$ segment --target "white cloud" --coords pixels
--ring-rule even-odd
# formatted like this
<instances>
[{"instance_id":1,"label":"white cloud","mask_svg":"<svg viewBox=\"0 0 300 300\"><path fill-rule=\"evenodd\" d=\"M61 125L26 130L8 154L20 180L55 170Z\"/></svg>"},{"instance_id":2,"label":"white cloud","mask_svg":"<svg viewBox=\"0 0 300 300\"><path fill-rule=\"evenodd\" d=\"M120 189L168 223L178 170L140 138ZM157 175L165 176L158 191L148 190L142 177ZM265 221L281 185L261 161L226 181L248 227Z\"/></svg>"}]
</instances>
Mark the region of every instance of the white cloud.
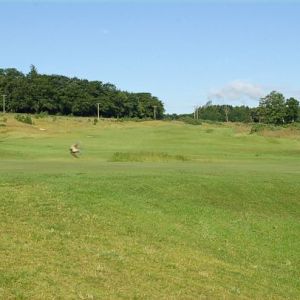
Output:
<instances>
[{"instance_id":1,"label":"white cloud","mask_svg":"<svg viewBox=\"0 0 300 300\"><path fill-rule=\"evenodd\" d=\"M246 100L258 100L262 97L266 95L266 93L265 88L259 85L244 81L240 80L235 80L221 88L214 90L213 89L211 93L209 93L208 98L212 100L217 99L222 99L228 101L239 101L243 103L245 99Z\"/></svg>"}]
</instances>

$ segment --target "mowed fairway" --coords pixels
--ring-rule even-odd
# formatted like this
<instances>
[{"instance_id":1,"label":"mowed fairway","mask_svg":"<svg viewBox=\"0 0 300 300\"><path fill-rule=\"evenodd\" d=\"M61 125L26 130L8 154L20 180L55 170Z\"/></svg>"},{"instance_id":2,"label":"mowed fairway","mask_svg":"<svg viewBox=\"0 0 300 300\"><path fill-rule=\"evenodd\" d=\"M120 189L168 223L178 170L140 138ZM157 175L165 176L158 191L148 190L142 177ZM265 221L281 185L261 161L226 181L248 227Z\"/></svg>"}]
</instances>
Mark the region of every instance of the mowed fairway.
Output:
<instances>
[{"instance_id":1,"label":"mowed fairway","mask_svg":"<svg viewBox=\"0 0 300 300\"><path fill-rule=\"evenodd\" d=\"M96 126L87 118L54 118L34 119L35 126L19 123L10 115L5 127L0 127L0 299L259 299L300 299L300 135L281 137L269 137L249 134L250 128L245 125L207 125L195 126L177 122L130 122L100 121ZM82 156L78 159L73 158L68 151L69 146L78 140L82 146Z\"/></svg>"}]
</instances>

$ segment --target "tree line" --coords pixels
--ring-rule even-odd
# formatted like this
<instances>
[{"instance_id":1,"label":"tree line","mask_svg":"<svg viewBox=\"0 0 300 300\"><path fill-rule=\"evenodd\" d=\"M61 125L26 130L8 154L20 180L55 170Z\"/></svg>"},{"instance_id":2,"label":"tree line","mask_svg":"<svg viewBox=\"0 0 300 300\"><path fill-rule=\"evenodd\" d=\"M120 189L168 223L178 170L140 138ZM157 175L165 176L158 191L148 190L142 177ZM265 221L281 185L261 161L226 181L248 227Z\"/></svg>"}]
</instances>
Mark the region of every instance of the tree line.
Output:
<instances>
[{"instance_id":1,"label":"tree line","mask_svg":"<svg viewBox=\"0 0 300 300\"><path fill-rule=\"evenodd\" d=\"M290 98L286 99L280 92L272 91L270 94L260 99L259 106L252 108L245 106L219 105L212 105L211 101L206 104L207 105L197 107L193 113L189 114L179 114L181 115L173 114L165 115L166 118L171 119L193 118L195 119L208 120L220 122L243 122L247 123L250 122L271 124L280 125L300 121L300 114L299 101L294 98Z\"/></svg>"},{"instance_id":2,"label":"tree line","mask_svg":"<svg viewBox=\"0 0 300 300\"><path fill-rule=\"evenodd\" d=\"M164 104L156 97L151 95L151 93L135 93L118 90L115 85L108 83L104 83L100 81L89 81L85 79L71 78L60 75L51 75L39 74L36 68L32 65L28 74L23 73L14 68L0 69L0 94L6 94L6 111L20 113L44 113L64 115L87 116L93 116L97 115L97 106L99 102L100 114L103 117L113 117L120 118L124 117L135 118L153 118L162 119L164 112ZM0 106L2 110L2 101L0 101Z\"/></svg>"},{"instance_id":3,"label":"tree line","mask_svg":"<svg viewBox=\"0 0 300 300\"><path fill-rule=\"evenodd\" d=\"M103 117L127 118L152 118L163 119L198 118L204 120L208 120L222 122L256 122L280 125L300 121L299 101L294 98L290 98L286 99L281 93L274 91L260 99L259 106L252 108L245 106L219 105L214 105L210 102L203 106L198 106L194 113L181 115L173 114L168 114L164 115L164 105L158 98L151 95L151 93L135 93L118 90L115 85L108 83L104 83L100 81L89 81L85 79L71 78L60 75L53 75L39 74L36 68L32 65L28 74L24 74L14 68L0 69L0 94L6 94L6 111L21 113L44 113L64 115L87 116L93 116L97 115L97 107L99 102L100 115ZM3 109L2 104L0 100L0 109Z\"/></svg>"}]
</instances>

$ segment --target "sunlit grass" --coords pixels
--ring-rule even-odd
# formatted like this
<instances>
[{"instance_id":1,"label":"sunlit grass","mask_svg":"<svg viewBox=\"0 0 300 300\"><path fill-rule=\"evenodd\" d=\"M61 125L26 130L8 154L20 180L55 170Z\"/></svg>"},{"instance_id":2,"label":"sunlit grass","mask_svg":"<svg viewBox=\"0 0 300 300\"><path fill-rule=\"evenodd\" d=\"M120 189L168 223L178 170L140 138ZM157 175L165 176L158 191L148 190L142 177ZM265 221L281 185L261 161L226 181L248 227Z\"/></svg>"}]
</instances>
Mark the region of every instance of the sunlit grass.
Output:
<instances>
[{"instance_id":1,"label":"sunlit grass","mask_svg":"<svg viewBox=\"0 0 300 300\"><path fill-rule=\"evenodd\" d=\"M297 136L288 139L250 135L250 127L243 125L189 125L176 122L129 122L99 121L96 126L86 118L34 119L35 125L22 124L9 116L5 126L0 131L0 299L177 299L299 299L300 233L299 208L300 176L300 143ZM81 142L82 154L78 160L68 154L69 145L77 140ZM176 159L177 155L187 159Z\"/></svg>"}]
</instances>

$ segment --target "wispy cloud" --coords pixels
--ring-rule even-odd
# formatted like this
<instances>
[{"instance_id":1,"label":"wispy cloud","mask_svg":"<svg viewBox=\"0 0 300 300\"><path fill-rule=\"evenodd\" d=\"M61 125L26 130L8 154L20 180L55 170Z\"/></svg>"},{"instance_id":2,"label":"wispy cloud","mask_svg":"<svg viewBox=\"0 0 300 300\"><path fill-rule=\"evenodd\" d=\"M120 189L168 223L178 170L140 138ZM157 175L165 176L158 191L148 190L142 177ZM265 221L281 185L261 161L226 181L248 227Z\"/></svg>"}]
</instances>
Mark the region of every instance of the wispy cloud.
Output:
<instances>
[{"instance_id":1,"label":"wispy cloud","mask_svg":"<svg viewBox=\"0 0 300 300\"><path fill-rule=\"evenodd\" d=\"M213 90L209 93L208 98L213 100L214 99L223 99L229 101L234 101L241 100L245 99L258 100L266 94L265 88L263 86L245 81L239 80L235 80L218 89Z\"/></svg>"}]
</instances>

